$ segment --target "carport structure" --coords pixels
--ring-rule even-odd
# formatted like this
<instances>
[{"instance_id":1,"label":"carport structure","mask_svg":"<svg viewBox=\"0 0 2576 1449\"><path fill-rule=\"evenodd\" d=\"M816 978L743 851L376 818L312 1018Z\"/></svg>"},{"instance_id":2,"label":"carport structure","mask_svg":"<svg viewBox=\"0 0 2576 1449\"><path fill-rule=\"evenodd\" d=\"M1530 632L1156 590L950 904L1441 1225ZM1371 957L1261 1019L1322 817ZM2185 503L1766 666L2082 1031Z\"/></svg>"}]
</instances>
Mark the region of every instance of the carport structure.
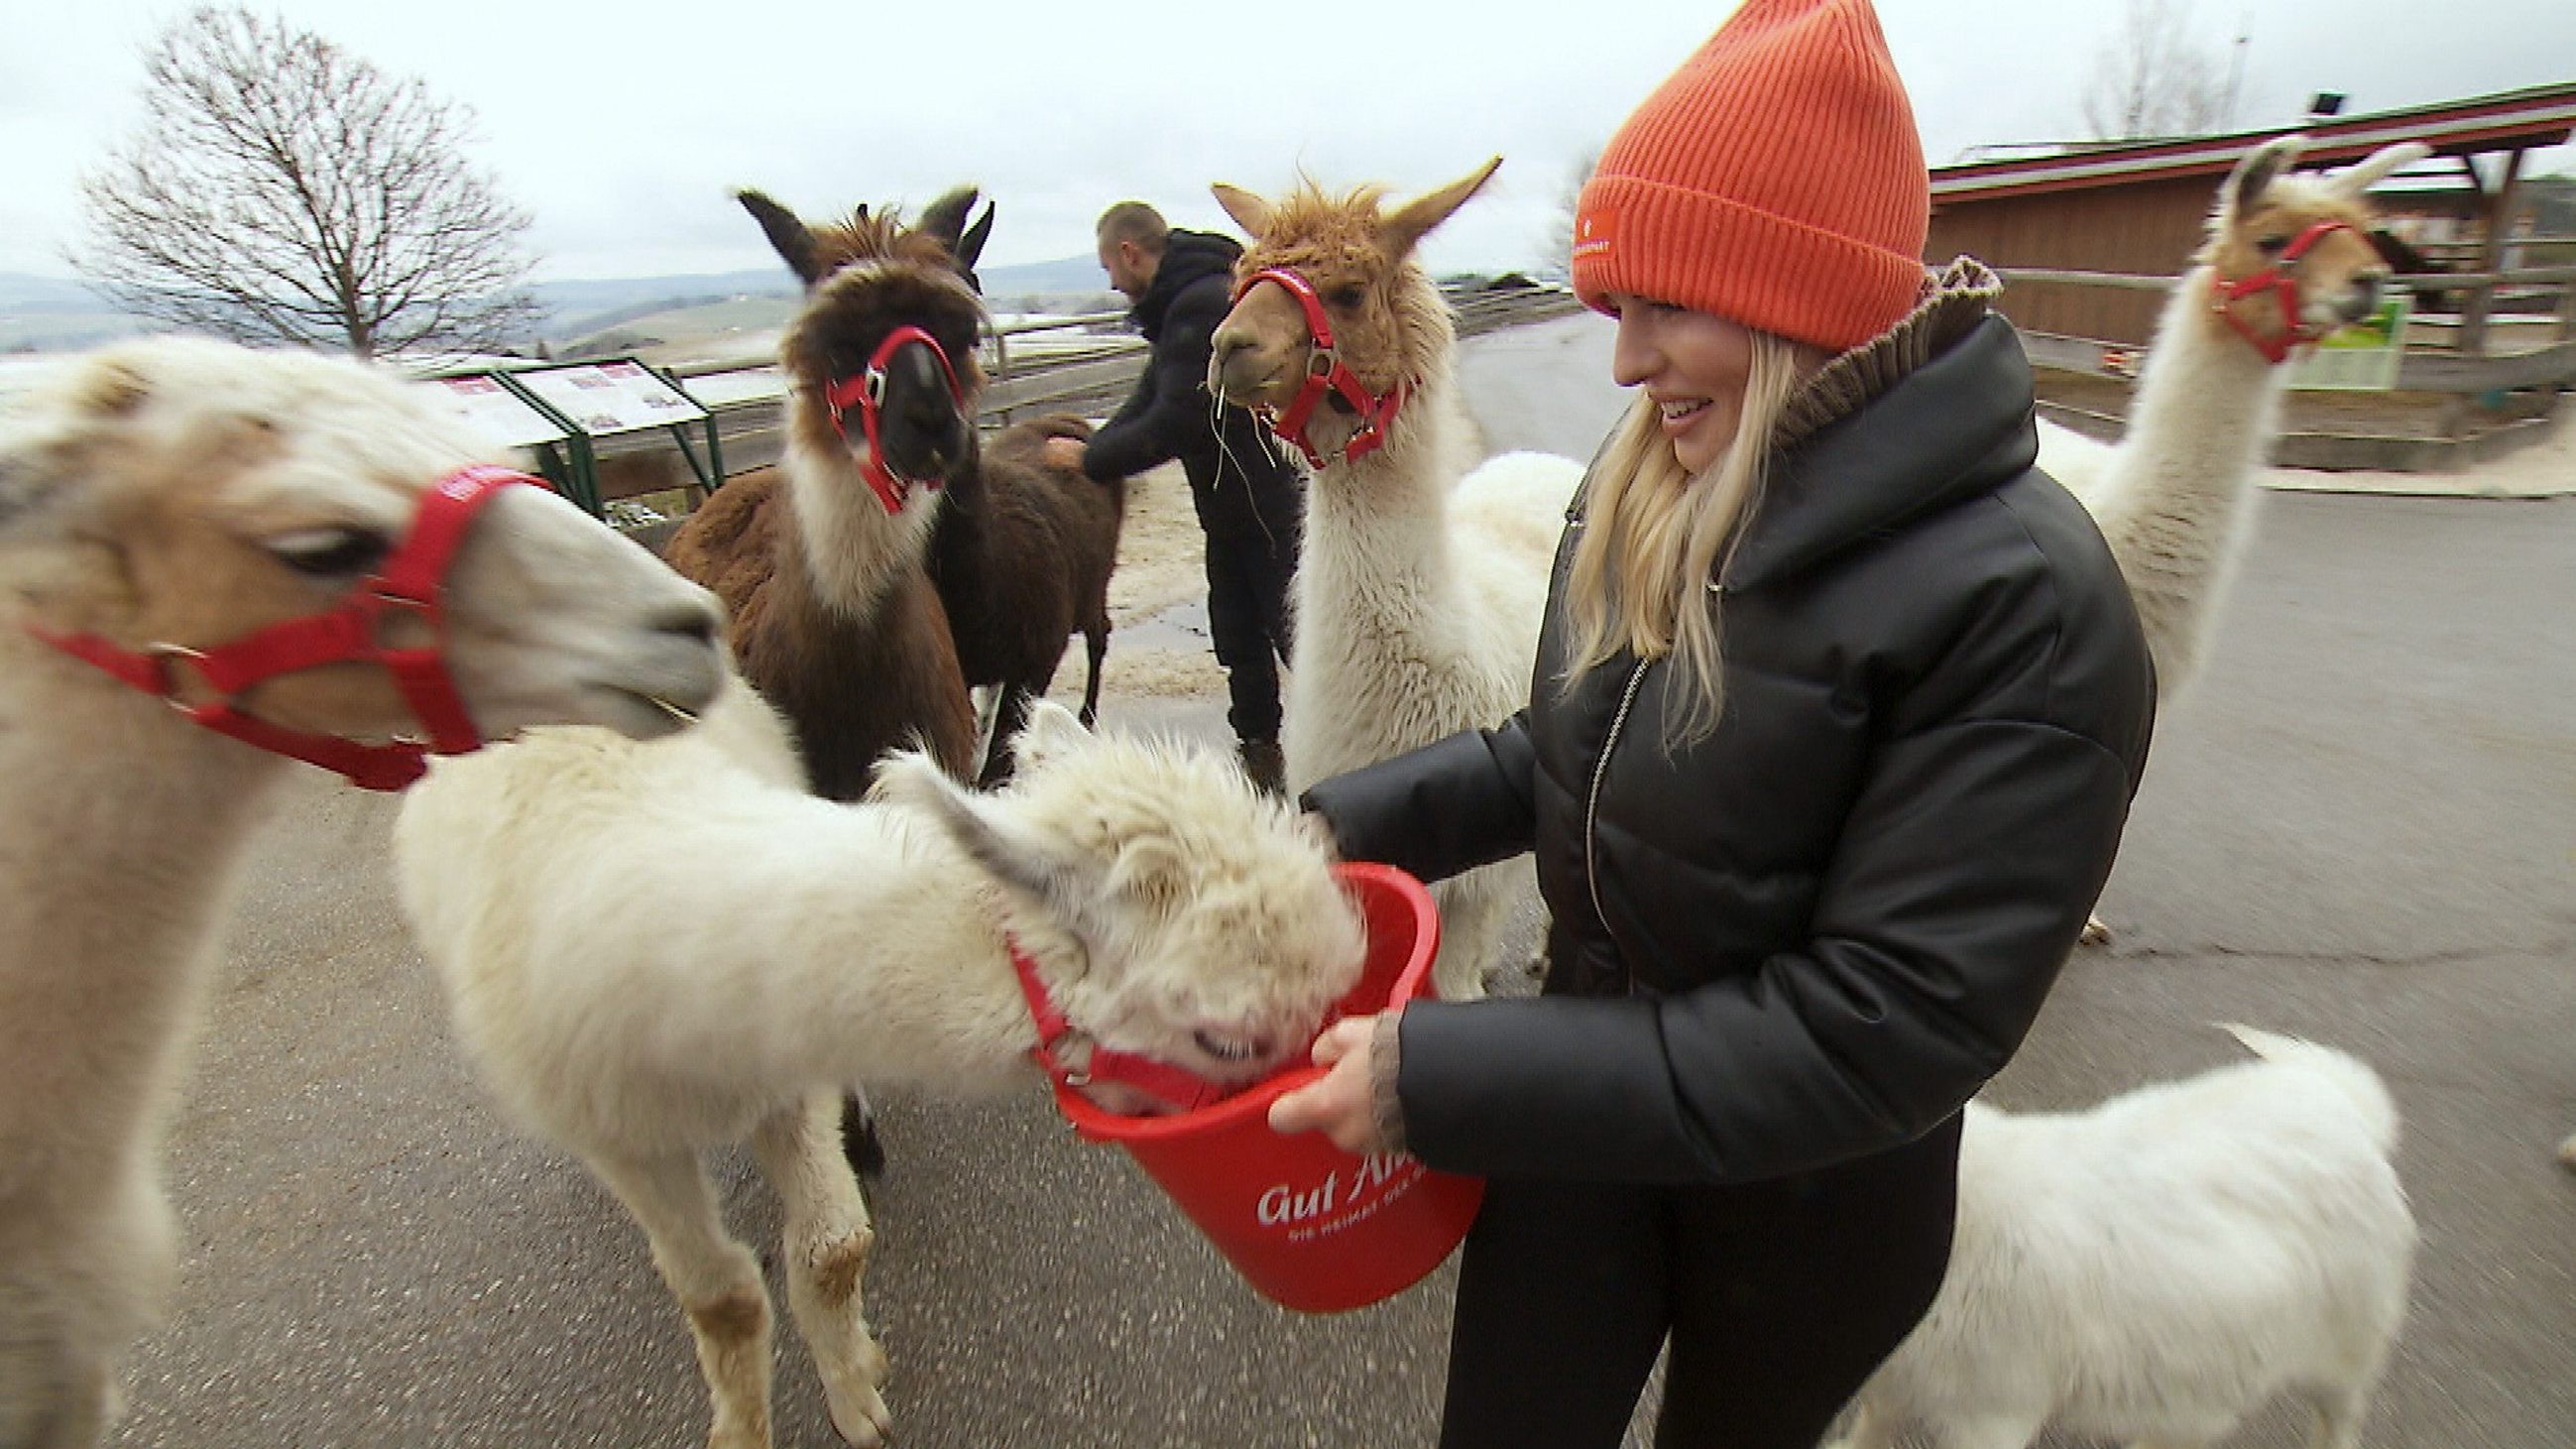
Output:
<instances>
[{"instance_id":1,"label":"carport structure","mask_svg":"<svg viewBox=\"0 0 2576 1449\"><path fill-rule=\"evenodd\" d=\"M1932 170L1933 217L1925 255L1936 262L1964 251L2010 273L2060 270L2171 276L2181 272L2198 246L2215 187L2245 152L2287 131L2275 129L2064 148L2045 154L1960 163ZM2523 203L2522 170L2526 152L2565 143L2576 133L2576 82L2389 112L2313 119L2304 129L2303 169L2348 165L2389 144L2412 140L2431 146L2437 155L2409 170L2381 201L2392 215L2458 216L2471 222L2479 240L2475 271L2494 272ZM2138 345L2149 341L2159 297L2033 275L2017 279L2004 309L2024 329ZM2461 352L2479 351L2464 331ZM2423 182L2457 182L2428 193Z\"/></svg>"}]
</instances>

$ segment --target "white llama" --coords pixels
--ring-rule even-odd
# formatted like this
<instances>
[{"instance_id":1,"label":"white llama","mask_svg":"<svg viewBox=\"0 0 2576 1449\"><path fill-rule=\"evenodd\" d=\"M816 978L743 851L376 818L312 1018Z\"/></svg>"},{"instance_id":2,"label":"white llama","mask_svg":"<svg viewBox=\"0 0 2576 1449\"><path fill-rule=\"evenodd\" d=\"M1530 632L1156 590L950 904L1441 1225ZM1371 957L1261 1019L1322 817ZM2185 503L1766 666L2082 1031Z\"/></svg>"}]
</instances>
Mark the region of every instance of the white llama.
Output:
<instances>
[{"instance_id":1,"label":"white llama","mask_svg":"<svg viewBox=\"0 0 2576 1449\"><path fill-rule=\"evenodd\" d=\"M1464 204L1501 163L1498 157L1471 175L1382 215L1374 188L1333 199L1308 184L1275 205L1230 185L1215 186L1216 198L1254 240L1236 275L1278 270L1310 289L1355 392L1400 400L1370 445L1348 396L1316 408L1303 433L1320 464L1312 480L1295 591L1296 649L1282 725L1286 770L1292 791L1470 728L1496 726L1528 702L1553 550L1583 467L1569 459L1534 453L1505 454L1468 473L1472 432L1452 379L1456 335L1445 301L1412 255L1419 240ZM1214 335L1210 387L1226 400L1284 414L1322 353L1307 311L1284 283L1251 287ZM1444 930L1434 977L1444 998L1475 997L1499 958L1515 901L1532 897L1526 858L1473 870L1435 887Z\"/></svg>"},{"instance_id":2,"label":"white llama","mask_svg":"<svg viewBox=\"0 0 2576 1449\"><path fill-rule=\"evenodd\" d=\"M2122 442L2110 447L2053 424L2042 424L2040 466L2083 501L2102 529L2136 602L2168 704L2192 680L2203 657L2211 625L2251 528L2260 470L2276 431L2288 372L2237 327L2241 324L2278 349L2360 319L2375 307L2388 270L2368 241L2368 188L2428 152L2415 142L2391 146L2329 180L2288 175L2302 142L2289 136L2249 152L2220 189L2203 252L2175 288L2160 320ZM2296 277L2300 316L2288 319L2274 293L2251 294L2233 305L2234 323L2217 308L2223 290L2277 266ZM2351 228L2323 233L2292 260L2283 253L2321 222Z\"/></svg>"},{"instance_id":3,"label":"white llama","mask_svg":"<svg viewBox=\"0 0 2576 1449\"><path fill-rule=\"evenodd\" d=\"M873 1239L866 1205L833 1131L835 1102L851 1085L911 1085L950 1094L991 1092L1028 1079L1038 1035L1012 959L1016 942L1074 1033L1053 1049L1113 1111L1151 1107L1140 1091L1110 1083L1109 1052L1141 1056L1228 1086L1257 1081L1306 1047L1327 1009L1356 982L1365 947L1356 910L1335 884L1322 827L1253 789L1226 754L1088 734L1060 707L1041 701L1020 738L1014 782L994 795L968 795L920 751L888 755L868 801L848 805L812 797L785 726L749 689L735 685L695 731L641 747L604 731L553 730L439 766L406 800L394 839L398 888L426 954L441 973L460 1038L484 1082L520 1123L574 1151L634 1215L687 1318L711 1397L716 1449L757 1449L770 1443L771 1307L755 1257L725 1231L699 1155L745 1138L785 1206L783 1255L791 1310L823 1382L835 1428L854 1445L873 1446L889 1431L884 1357L864 1322L861 1279Z\"/></svg>"},{"instance_id":4,"label":"white llama","mask_svg":"<svg viewBox=\"0 0 2576 1449\"><path fill-rule=\"evenodd\" d=\"M1926 1318L1862 1388L1847 1449L1890 1449L1905 1424L1922 1424L1938 1449L2021 1449L2051 1423L2070 1434L2181 1449L2214 1445L2275 1396L2291 1393L2315 1411L2314 1449L2352 1449L2406 1308L2417 1229L2391 1161L2399 1133L2396 1108L2375 1072L2350 1056L2306 1042L2228 1026L2261 1060L2140 1089L2076 1114L2014 1116L1972 1103L1960 1144L1958 1213L1948 1273Z\"/></svg>"},{"instance_id":5,"label":"white llama","mask_svg":"<svg viewBox=\"0 0 2576 1449\"><path fill-rule=\"evenodd\" d=\"M123 1354L157 1311L175 1262L174 1222L159 1181L160 1139L249 840L291 762L195 724L171 704L214 701L201 654L281 623L346 606L443 484L488 453L418 389L345 360L253 352L208 341L160 340L98 353L0 416L0 901L0 1447L84 1446L104 1435ZM385 643L439 645L475 731L492 738L540 723L589 722L641 735L667 731L717 690L721 649L714 601L578 510L537 487L501 487L472 517L446 576L445 624L435 632L409 617L380 624ZM412 711L380 665L341 661L235 690L240 713L331 752L414 728ZM138 687L59 646L74 640L161 660L172 701Z\"/></svg>"}]
</instances>

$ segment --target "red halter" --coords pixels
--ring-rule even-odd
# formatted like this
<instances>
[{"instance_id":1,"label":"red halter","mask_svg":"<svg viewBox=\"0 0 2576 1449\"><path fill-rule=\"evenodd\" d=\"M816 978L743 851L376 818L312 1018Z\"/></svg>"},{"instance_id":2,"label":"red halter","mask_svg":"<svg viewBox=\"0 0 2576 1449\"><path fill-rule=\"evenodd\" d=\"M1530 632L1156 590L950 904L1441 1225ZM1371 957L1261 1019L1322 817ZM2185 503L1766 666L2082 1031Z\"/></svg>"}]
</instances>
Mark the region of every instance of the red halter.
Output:
<instances>
[{"instance_id":1,"label":"red halter","mask_svg":"<svg viewBox=\"0 0 2576 1449\"><path fill-rule=\"evenodd\" d=\"M1178 1111L1189 1111L1214 1104L1232 1094L1233 1090L1168 1062L1095 1045L1083 1070L1070 1070L1056 1054L1055 1046L1073 1031L1064 1013L1054 1004L1029 957L1014 940L1008 944L1012 963L1035 1023L1039 1044L1032 1055L1053 1080L1070 1088L1105 1082L1131 1087Z\"/></svg>"},{"instance_id":2,"label":"red halter","mask_svg":"<svg viewBox=\"0 0 2576 1449\"><path fill-rule=\"evenodd\" d=\"M1311 340L1307 371L1296 396L1284 411L1259 406L1254 409L1279 437L1296 445L1312 467L1319 470L1335 462L1353 462L1384 445L1386 431L1406 398L1409 387L1401 380L1385 394L1373 396L1336 352L1333 332L1318 293L1307 279L1290 268L1267 268L1254 273L1239 284L1233 298L1237 302L1261 281L1274 282L1286 289L1302 309ZM1333 459L1320 454L1306 437L1306 428L1314 409L1328 392L1338 393L1360 417L1359 426Z\"/></svg>"},{"instance_id":3,"label":"red halter","mask_svg":"<svg viewBox=\"0 0 2576 1449\"><path fill-rule=\"evenodd\" d=\"M228 643L202 650L165 642L130 651L94 634L62 634L29 621L24 627L34 637L166 702L183 717L209 729L269 751L333 770L364 789L398 791L425 774L427 753L458 754L477 748L482 742L441 656L446 637L443 589L446 574L474 516L505 487L537 484L534 478L500 467L472 466L447 474L425 494L407 536L378 568L329 611L274 623ZM377 744L292 730L240 711L234 700L268 678L338 662L377 663L386 668L430 736L428 745L406 740ZM434 643L421 649L387 649L377 638L379 620L389 612L416 614L430 627ZM195 706L179 700L177 666L184 662L218 698Z\"/></svg>"},{"instance_id":4,"label":"red halter","mask_svg":"<svg viewBox=\"0 0 2576 1449\"><path fill-rule=\"evenodd\" d=\"M2313 343L2326 334L2307 327L2301 318L2301 303L2295 270L2290 270L2318 240L2336 231L2354 232L2349 223L2327 219L2309 226L2290 242L2275 261L2255 273L2234 282L2214 280L2213 310L2251 343L2273 366L2284 362L2296 346ZM2235 302L2266 292L2276 292L2287 330L2279 337L2266 337L2230 310Z\"/></svg>"},{"instance_id":5,"label":"red halter","mask_svg":"<svg viewBox=\"0 0 2576 1449\"><path fill-rule=\"evenodd\" d=\"M895 473L886 462L880 440L880 417L887 386L887 367L895 353L910 342L928 346L946 380L952 401L962 414L965 407L964 391L948 356L932 334L917 326L908 325L895 328L881 341L860 373L834 382L826 390L825 399L834 428L847 440L845 413L854 404L858 407L869 458L861 473L890 516L900 511L914 485L935 492L941 487L941 479L911 479Z\"/></svg>"}]
</instances>

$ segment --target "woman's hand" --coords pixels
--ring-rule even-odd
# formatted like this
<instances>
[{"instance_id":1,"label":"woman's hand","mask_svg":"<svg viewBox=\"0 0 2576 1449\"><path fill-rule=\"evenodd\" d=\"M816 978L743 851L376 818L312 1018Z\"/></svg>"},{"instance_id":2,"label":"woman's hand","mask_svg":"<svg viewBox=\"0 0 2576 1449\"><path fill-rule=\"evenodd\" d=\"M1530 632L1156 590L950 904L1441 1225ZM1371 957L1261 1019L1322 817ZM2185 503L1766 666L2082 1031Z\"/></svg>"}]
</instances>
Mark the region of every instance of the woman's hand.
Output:
<instances>
[{"instance_id":1,"label":"woman's hand","mask_svg":"<svg viewBox=\"0 0 2576 1449\"><path fill-rule=\"evenodd\" d=\"M1048 466L1069 471L1081 471L1087 445L1083 439L1062 436L1048 437L1041 446L1042 458Z\"/></svg>"},{"instance_id":2,"label":"woman's hand","mask_svg":"<svg viewBox=\"0 0 2576 1449\"><path fill-rule=\"evenodd\" d=\"M1323 1079L1278 1098L1269 1109L1268 1121L1273 1130L1282 1134L1322 1130L1337 1147L1357 1155L1385 1151L1388 1145L1380 1137L1374 1108L1372 1067L1374 1035L1379 1018L1374 1015L1340 1020L1322 1034L1312 1047L1312 1061L1329 1070Z\"/></svg>"}]
</instances>

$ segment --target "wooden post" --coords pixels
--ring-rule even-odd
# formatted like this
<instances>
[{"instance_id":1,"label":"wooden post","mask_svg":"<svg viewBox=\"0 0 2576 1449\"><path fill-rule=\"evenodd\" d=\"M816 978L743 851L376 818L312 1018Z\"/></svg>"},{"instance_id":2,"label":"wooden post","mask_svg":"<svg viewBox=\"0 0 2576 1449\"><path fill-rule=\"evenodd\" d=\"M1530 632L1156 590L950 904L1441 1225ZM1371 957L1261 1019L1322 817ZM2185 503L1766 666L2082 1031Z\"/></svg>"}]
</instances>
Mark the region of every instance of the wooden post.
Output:
<instances>
[{"instance_id":1,"label":"wooden post","mask_svg":"<svg viewBox=\"0 0 2576 1449\"><path fill-rule=\"evenodd\" d=\"M2519 173L2524 152L2517 148L2507 151L2501 181L2485 195L2486 215L2476 271L2487 273L2500 272L2504 248L2519 197ZM2490 281L2473 288L2464 302L2458 345L2462 356L2484 356L2486 335L2496 284Z\"/></svg>"}]
</instances>

